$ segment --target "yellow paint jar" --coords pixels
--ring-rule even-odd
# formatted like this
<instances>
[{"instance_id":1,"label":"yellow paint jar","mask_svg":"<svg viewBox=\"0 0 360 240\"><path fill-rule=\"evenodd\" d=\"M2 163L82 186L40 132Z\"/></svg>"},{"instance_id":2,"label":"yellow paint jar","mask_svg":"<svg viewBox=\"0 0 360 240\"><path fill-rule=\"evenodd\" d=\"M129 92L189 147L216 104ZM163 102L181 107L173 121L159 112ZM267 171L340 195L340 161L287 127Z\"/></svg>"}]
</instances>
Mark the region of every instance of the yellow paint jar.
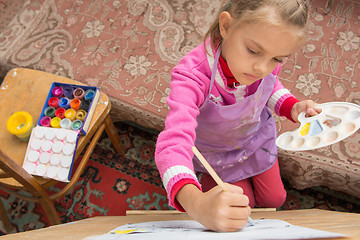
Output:
<instances>
[{"instance_id":1,"label":"yellow paint jar","mask_svg":"<svg viewBox=\"0 0 360 240\"><path fill-rule=\"evenodd\" d=\"M65 117L71 120L72 121L74 121L76 118L76 111L74 109L70 108L71 109L67 109L65 113Z\"/></svg>"},{"instance_id":2,"label":"yellow paint jar","mask_svg":"<svg viewBox=\"0 0 360 240\"><path fill-rule=\"evenodd\" d=\"M32 116L28 113L24 111L20 111L11 115L7 122L7 128L10 133L16 136L22 141L28 141L32 130L34 126L33 124L33 120Z\"/></svg>"},{"instance_id":3,"label":"yellow paint jar","mask_svg":"<svg viewBox=\"0 0 360 240\"><path fill-rule=\"evenodd\" d=\"M60 126L61 118L57 117L56 117L52 118L52 119L50 123L51 127L56 128L60 128Z\"/></svg>"}]
</instances>

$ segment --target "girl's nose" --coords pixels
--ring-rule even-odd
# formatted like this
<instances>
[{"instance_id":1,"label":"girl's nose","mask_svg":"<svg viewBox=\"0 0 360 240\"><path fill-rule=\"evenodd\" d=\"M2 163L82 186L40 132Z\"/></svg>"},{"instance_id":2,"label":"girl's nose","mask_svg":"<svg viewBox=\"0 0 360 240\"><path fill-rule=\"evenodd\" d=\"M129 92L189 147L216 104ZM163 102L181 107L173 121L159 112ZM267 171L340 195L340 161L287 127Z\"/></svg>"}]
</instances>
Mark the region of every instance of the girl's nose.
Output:
<instances>
[{"instance_id":1,"label":"girl's nose","mask_svg":"<svg viewBox=\"0 0 360 240\"><path fill-rule=\"evenodd\" d=\"M265 75L263 74L267 72L267 69L268 67L266 61L259 61L255 63L254 63L253 67L254 71L259 77Z\"/></svg>"}]
</instances>

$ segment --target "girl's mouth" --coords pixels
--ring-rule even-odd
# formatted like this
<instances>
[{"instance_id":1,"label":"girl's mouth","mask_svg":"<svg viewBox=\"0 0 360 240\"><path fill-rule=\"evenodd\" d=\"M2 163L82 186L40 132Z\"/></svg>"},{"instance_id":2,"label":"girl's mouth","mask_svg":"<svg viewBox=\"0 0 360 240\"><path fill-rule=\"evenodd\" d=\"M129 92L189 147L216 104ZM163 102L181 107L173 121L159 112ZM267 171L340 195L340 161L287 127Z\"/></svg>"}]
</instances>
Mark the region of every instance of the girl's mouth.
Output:
<instances>
[{"instance_id":1,"label":"girl's mouth","mask_svg":"<svg viewBox=\"0 0 360 240\"><path fill-rule=\"evenodd\" d=\"M255 76L250 74L245 74L247 73L243 74L248 78L254 81L258 80L262 77Z\"/></svg>"}]
</instances>

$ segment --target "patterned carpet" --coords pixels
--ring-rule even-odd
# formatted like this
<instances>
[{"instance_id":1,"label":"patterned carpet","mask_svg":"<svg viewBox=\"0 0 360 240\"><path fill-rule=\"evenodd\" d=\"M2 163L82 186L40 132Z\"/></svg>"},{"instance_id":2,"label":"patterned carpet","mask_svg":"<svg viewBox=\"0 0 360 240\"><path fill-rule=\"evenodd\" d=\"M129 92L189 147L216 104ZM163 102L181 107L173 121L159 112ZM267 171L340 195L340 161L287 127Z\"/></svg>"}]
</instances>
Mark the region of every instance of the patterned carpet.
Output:
<instances>
[{"instance_id":1,"label":"patterned carpet","mask_svg":"<svg viewBox=\"0 0 360 240\"><path fill-rule=\"evenodd\" d=\"M66 196L56 201L55 204L63 223L90 217L99 216L124 215L126 210L137 209L169 209L165 193L153 159L157 133L148 131L126 124L116 124L126 150L126 156L121 156L115 152L108 137L104 133L91 157L86 168L79 181ZM280 210L307 208L317 208L341 211L360 212L360 200L342 193L336 192L326 188L316 187L300 191L293 189L285 182L288 193L287 200ZM21 200L1 190L0 195L14 228L13 232L19 232L48 226L48 219L39 205ZM47 190L52 193L57 192L65 183L59 183ZM0 236L6 233L0 221Z\"/></svg>"}]
</instances>

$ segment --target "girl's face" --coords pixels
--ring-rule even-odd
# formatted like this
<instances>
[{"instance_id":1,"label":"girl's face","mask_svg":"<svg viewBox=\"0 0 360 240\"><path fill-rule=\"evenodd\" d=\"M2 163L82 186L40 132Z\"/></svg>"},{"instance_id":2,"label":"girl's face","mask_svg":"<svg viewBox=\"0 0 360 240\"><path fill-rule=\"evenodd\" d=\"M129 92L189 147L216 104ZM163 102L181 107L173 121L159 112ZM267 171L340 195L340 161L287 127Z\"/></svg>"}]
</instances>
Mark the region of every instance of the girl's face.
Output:
<instances>
[{"instance_id":1,"label":"girl's face","mask_svg":"<svg viewBox=\"0 0 360 240\"><path fill-rule=\"evenodd\" d=\"M300 38L297 36L299 29L295 27L291 29L285 27L281 27L266 23L256 24L242 24L231 32L228 32L232 22L232 18L229 14L230 19L226 23L226 18L220 18L220 24L221 34L223 38L223 42L221 46L221 53L223 58L227 61L229 68L238 82L243 85L249 85L271 73L277 65L283 61L286 57L290 56L299 44ZM225 20L225 24L221 25L221 20Z\"/></svg>"}]
</instances>

